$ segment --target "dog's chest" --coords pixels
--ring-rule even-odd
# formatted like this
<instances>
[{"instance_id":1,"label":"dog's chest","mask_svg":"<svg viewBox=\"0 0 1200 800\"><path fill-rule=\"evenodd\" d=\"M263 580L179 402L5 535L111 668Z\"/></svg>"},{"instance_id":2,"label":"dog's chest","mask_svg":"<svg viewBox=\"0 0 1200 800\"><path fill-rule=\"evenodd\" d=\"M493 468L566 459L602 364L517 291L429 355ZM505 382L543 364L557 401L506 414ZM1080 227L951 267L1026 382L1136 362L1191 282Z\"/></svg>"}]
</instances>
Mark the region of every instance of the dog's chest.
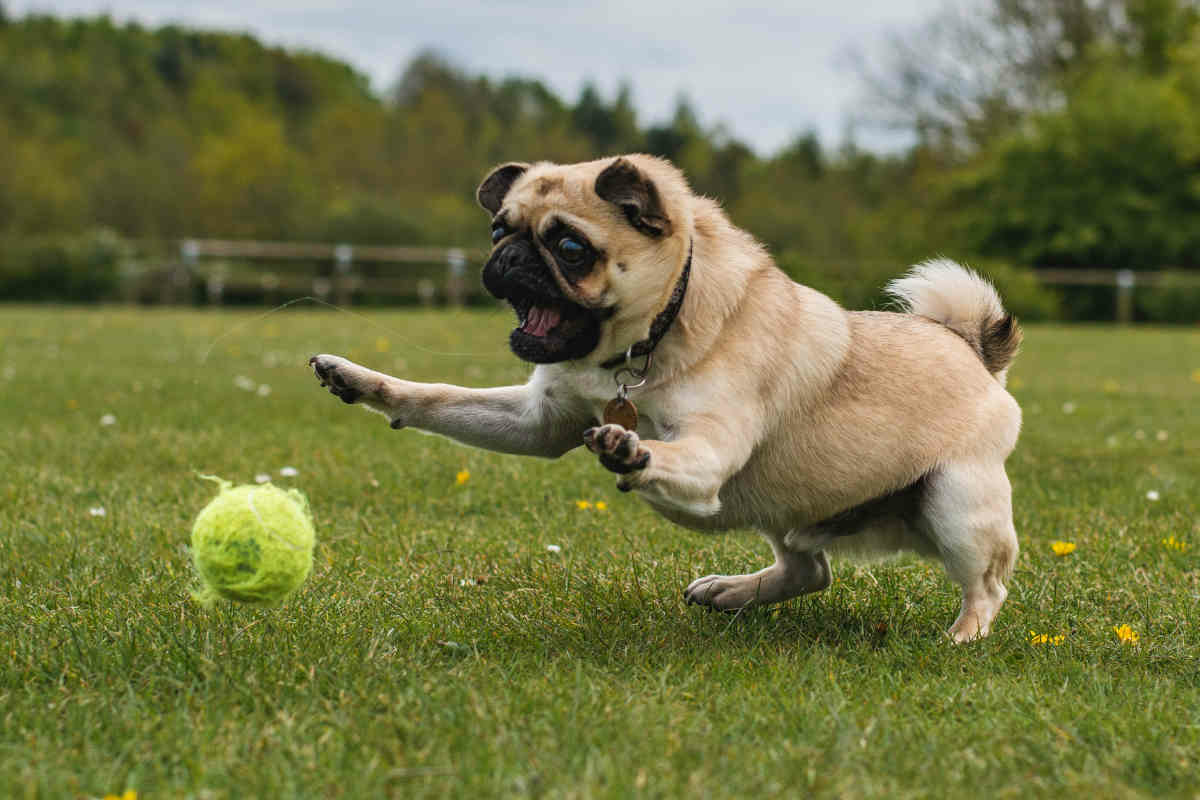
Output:
<instances>
[{"instance_id":1,"label":"dog's chest","mask_svg":"<svg viewBox=\"0 0 1200 800\"><path fill-rule=\"evenodd\" d=\"M663 392L633 389L628 392L628 400L636 407L638 422L636 431L642 440L653 439L661 441L672 441L678 434L677 413ZM618 395L619 386L613 379L610 372L595 376L574 375L569 382L571 392L587 407L590 414L594 419L603 423L605 409Z\"/></svg>"}]
</instances>

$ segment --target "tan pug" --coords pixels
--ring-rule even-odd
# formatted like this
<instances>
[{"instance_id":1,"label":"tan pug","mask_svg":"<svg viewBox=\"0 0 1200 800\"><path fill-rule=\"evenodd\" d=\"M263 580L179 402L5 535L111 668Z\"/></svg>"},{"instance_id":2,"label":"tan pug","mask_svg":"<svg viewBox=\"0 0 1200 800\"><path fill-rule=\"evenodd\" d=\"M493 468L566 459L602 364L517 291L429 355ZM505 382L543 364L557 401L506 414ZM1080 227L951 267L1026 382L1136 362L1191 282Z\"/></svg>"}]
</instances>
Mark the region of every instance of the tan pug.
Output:
<instances>
[{"instance_id":1,"label":"tan pug","mask_svg":"<svg viewBox=\"0 0 1200 800\"><path fill-rule=\"evenodd\" d=\"M831 585L827 551L892 552L903 549L940 557L963 593L962 610L949 632L957 642L985 636L1007 593L1005 586L1018 553L1005 460L1017 441L1021 410L1004 387L1005 373L1019 346L1020 330L988 282L950 261L922 263L889 287L907 313L847 312L825 295L790 280L751 236L734 226L716 203L693 193L680 172L663 159L636 155L577 164L506 164L493 171L478 188L478 201L492 216L493 251L482 273L485 288L514 307L519 323L509 338L514 354L537 365L525 385L484 389L406 382L327 354L309 361L333 394L384 414L395 428L414 427L492 450L554 458L582 444L630 490L674 522L703 532L753 527L770 542L776 562L755 574L702 576L685 589L686 600L725 611L778 602Z\"/></svg>"}]
</instances>

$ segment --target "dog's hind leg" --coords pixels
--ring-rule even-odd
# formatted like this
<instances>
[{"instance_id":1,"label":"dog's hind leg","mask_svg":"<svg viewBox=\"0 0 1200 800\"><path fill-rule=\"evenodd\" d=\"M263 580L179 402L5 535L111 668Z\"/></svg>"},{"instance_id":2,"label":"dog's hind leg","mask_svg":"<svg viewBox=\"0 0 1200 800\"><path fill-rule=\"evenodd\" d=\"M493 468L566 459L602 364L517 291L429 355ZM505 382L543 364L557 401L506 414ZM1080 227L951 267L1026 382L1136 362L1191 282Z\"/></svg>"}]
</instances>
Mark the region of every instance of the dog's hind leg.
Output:
<instances>
[{"instance_id":1,"label":"dog's hind leg","mask_svg":"<svg viewBox=\"0 0 1200 800\"><path fill-rule=\"evenodd\" d=\"M707 606L716 610L729 611L780 602L802 594L819 591L828 587L832 580L832 574L825 554L822 550L798 551L786 547L782 536L764 533L775 553L776 561L773 565L757 572L744 575L709 575L693 581L683 593L687 602Z\"/></svg>"},{"instance_id":2,"label":"dog's hind leg","mask_svg":"<svg viewBox=\"0 0 1200 800\"><path fill-rule=\"evenodd\" d=\"M962 587L962 610L948 633L957 643L988 636L992 622L1007 596L1005 583L1011 574L1019 551L1011 510L1011 487L1001 461L944 464L929 475L922 504L921 529L934 543L950 577Z\"/></svg>"}]
</instances>

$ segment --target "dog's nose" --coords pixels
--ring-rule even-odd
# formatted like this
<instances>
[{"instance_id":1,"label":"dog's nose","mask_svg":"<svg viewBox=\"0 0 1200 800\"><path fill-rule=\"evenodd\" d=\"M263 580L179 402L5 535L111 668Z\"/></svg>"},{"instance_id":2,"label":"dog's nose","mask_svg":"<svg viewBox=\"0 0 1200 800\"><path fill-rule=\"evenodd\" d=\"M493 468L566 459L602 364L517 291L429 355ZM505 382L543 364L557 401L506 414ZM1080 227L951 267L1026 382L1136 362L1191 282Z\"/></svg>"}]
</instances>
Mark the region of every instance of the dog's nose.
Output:
<instances>
[{"instance_id":1,"label":"dog's nose","mask_svg":"<svg viewBox=\"0 0 1200 800\"><path fill-rule=\"evenodd\" d=\"M540 262L536 248L529 236L511 237L495 255L496 267L499 273L503 274L520 265Z\"/></svg>"},{"instance_id":2,"label":"dog's nose","mask_svg":"<svg viewBox=\"0 0 1200 800\"><path fill-rule=\"evenodd\" d=\"M505 288L511 273L518 270L522 265L537 259L537 252L531 240L526 237L512 237L493 253L482 269L482 279L485 289L498 298L504 298L506 294Z\"/></svg>"},{"instance_id":3,"label":"dog's nose","mask_svg":"<svg viewBox=\"0 0 1200 800\"><path fill-rule=\"evenodd\" d=\"M510 244L502 248L494 257L494 268L498 277L506 274L512 269L516 262L516 254L513 246Z\"/></svg>"}]
</instances>

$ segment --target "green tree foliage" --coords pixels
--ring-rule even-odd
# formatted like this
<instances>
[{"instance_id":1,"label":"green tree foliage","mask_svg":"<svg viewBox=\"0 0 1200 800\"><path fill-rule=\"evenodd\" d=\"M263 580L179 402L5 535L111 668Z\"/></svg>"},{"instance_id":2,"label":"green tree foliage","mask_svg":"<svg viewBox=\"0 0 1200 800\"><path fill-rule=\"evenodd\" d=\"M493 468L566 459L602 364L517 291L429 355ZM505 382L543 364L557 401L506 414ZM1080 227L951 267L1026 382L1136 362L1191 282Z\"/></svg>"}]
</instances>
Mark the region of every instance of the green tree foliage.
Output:
<instances>
[{"instance_id":1,"label":"green tree foliage","mask_svg":"<svg viewBox=\"0 0 1200 800\"><path fill-rule=\"evenodd\" d=\"M1200 267L1200 106L1200 98L1172 74L1161 77L1105 68L1092 72L1073 93L1066 109L1030 119L1026 131L995 145L957 176L953 198L962 211L958 218L971 249L988 255L1007 256L1035 265L1159 268L1166 266Z\"/></svg>"},{"instance_id":2,"label":"green tree foliage","mask_svg":"<svg viewBox=\"0 0 1200 800\"><path fill-rule=\"evenodd\" d=\"M1121 7L1122 27L1090 47L1086 62L1046 78L1061 97L1055 107L1025 115L1019 125L976 150L962 167L950 171L942 182L960 240L969 251L1035 265L1145 269L1173 266L1200 267L1200 114L1200 15L1196 4L1165 0L1132 0Z\"/></svg>"},{"instance_id":3,"label":"green tree foliage","mask_svg":"<svg viewBox=\"0 0 1200 800\"><path fill-rule=\"evenodd\" d=\"M887 157L862 151L851 141L834 150L805 132L775 154L757 154L723 127L705 127L700 109L681 96L670 119L648 125L637 118L630 84L610 96L587 84L572 104L532 77L494 79L468 74L432 50L414 57L388 92L374 93L364 75L322 54L268 47L249 36L90 19L0 16L0 233L5 242L87 236L99 226L139 240L200 236L479 246L486 244L486 222L472 199L479 179L496 163L513 160L570 162L638 150L668 157L684 169L696 190L720 199L735 220L766 242L790 272L854 305L874 305L880 284L913 261L938 254L983 263L1034 317L1053 314L1053 304L1010 265L1200 268L1200 4L1195 0L987 0L979 13L945 12L911 38L898 37L888 62L869 77L879 118L912 131L916 145ZM1145 313L1180 318L1190 306L1147 300Z\"/></svg>"},{"instance_id":4,"label":"green tree foliage","mask_svg":"<svg viewBox=\"0 0 1200 800\"><path fill-rule=\"evenodd\" d=\"M685 170L698 190L721 199L736 217L778 249L806 248L843 257L885 251L887 244L856 232L864 218L859 189L887 171L879 164L828 156L810 133L774 158L763 159L723 129L706 129L696 108L682 96L671 119L647 128L639 123L628 83L607 99L593 84L584 87L574 105L564 101L539 80L512 78L497 81L467 74L433 51L417 55L383 97L373 94L364 75L321 55L265 47L249 36L197 31L174 26L154 30L101 18L68 20L34 14L0 28L0 144L14 168L0 173L0 235L11 237L83 231L99 224L135 238L215 236L479 245L487 230L472 197L480 177L495 163L510 160L574 161L643 150L673 159Z\"/></svg>"}]
</instances>

